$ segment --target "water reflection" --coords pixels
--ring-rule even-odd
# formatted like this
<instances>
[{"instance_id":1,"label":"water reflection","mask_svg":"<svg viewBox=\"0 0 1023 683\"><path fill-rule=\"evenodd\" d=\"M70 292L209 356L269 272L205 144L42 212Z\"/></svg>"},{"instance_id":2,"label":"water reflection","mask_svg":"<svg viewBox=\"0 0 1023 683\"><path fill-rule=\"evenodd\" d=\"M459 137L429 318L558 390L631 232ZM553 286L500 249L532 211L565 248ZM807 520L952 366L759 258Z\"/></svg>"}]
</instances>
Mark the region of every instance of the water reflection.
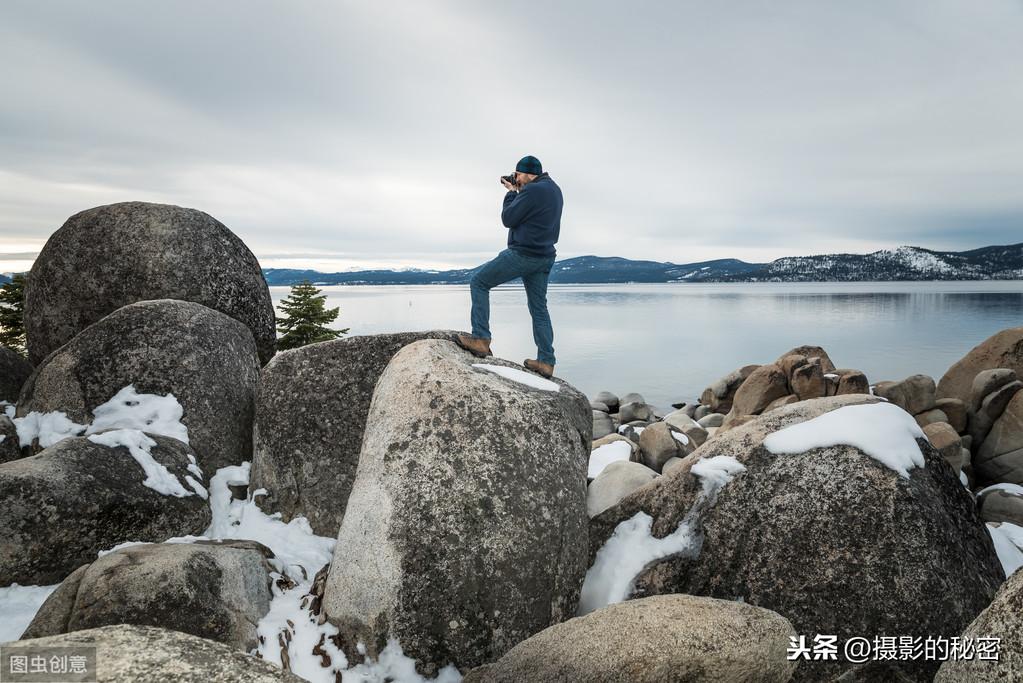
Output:
<instances>
[{"instance_id":1,"label":"water reflection","mask_svg":"<svg viewBox=\"0 0 1023 683\"><path fill-rule=\"evenodd\" d=\"M806 343L823 345L838 366L861 368L872 382L921 372L938 377L969 349L998 330L1023 325L1023 282L970 282L962 283L830 283L678 285L552 285L547 296L554 324L558 374L590 394L605 388L616 392L639 391L649 400L660 405L696 396L712 380L744 364L769 362L793 346ZM328 306L342 307L337 327L351 327L351 334L442 328L468 329L469 292L466 286L324 286ZM504 286L492 291L492 328L495 354L518 362L535 354L522 286ZM271 288L275 303L287 294L287 288Z\"/></svg>"}]
</instances>

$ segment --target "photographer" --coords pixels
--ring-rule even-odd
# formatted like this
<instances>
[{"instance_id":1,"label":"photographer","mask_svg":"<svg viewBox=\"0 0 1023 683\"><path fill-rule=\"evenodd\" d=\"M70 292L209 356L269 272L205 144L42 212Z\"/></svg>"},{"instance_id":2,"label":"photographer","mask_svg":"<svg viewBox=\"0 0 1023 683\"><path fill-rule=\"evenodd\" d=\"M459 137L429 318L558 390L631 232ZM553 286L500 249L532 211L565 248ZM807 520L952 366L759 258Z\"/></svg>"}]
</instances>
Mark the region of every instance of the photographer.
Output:
<instances>
[{"instance_id":1,"label":"photographer","mask_svg":"<svg viewBox=\"0 0 1023 683\"><path fill-rule=\"evenodd\" d=\"M556 257L555 244L559 238L563 200L560 188L543 169L537 157L526 156L519 161L513 175L500 177L501 182L508 190L503 201L502 222L508 230L507 247L477 272L470 280L472 336L459 335L458 344L480 357L491 355L491 335L489 327L489 290L520 276L525 287L535 343L537 347L537 358L524 360L525 367L545 377L551 377L554 370L553 330L547 307L546 295L549 274Z\"/></svg>"}]
</instances>

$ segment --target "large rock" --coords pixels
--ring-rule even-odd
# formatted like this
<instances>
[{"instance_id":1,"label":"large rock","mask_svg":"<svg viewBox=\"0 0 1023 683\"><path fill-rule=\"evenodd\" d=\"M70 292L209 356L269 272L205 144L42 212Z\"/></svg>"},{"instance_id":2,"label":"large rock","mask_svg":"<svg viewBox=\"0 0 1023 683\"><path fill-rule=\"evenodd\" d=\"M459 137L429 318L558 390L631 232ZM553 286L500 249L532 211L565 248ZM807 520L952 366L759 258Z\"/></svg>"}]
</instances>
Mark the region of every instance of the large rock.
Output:
<instances>
[{"instance_id":1,"label":"large rock","mask_svg":"<svg viewBox=\"0 0 1023 683\"><path fill-rule=\"evenodd\" d=\"M733 402L730 415L736 417L759 414L773 401L789 394L788 379L785 373L776 364L767 364L759 367L751 373L736 391Z\"/></svg>"},{"instance_id":2,"label":"large rock","mask_svg":"<svg viewBox=\"0 0 1023 683\"><path fill-rule=\"evenodd\" d=\"M617 413L619 408L619 398L611 392L607 391L600 391L593 399L593 401L602 403L607 406L610 413Z\"/></svg>"},{"instance_id":3,"label":"large rock","mask_svg":"<svg viewBox=\"0 0 1023 683\"><path fill-rule=\"evenodd\" d=\"M473 670L463 679L465 683L688 683L698 681L702 683L786 683L799 662L787 658L788 639L797 635L788 620L771 611L738 602L686 595L662 595L619 603L550 627L515 646L497 662Z\"/></svg>"},{"instance_id":4,"label":"large rock","mask_svg":"<svg viewBox=\"0 0 1023 683\"><path fill-rule=\"evenodd\" d=\"M967 406L969 412L977 412L985 398L998 389L1017 380L1016 372L1010 369L1000 368L979 371L973 381Z\"/></svg>"},{"instance_id":5,"label":"large rock","mask_svg":"<svg viewBox=\"0 0 1023 683\"><path fill-rule=\"evenodd\" d=\"M937 398L958 398L970 406L971 390L973 382L978 373L986 369L1005 368L1013 370L1019 375L1023 375L1023 327L1008 328L993 335L976 346L950 368L939 381L937 388Z\"/></svg>"},{"instance_id":6,"label":"large rock","mask_svg":"<svg viewBox=\"0 0 1023 683\"><path fill-rule=\"evenodd\" d=\"M24 387L16 413L62 411L79 424L91 422L93 409L104 403L129 384L139 393L173 394L185 410L181 421L188 429L189 444L195 449L204 470L212 475L218 468L251 460L254 398L260 368L252 335L244 325L222 313L196 303L166 299L140 302L122 307L87 328L42 361Z\"/></svg>"},{"instance_id":7,"label":"large rock","mask_svg":"<svg viewBox=\"0 0 1023 683\"><path fill-rule=\"evenodd\" d=\"M909 470L908 480L853 446L825 446L794 455L774 455L762 445L767 434L833 410L879 401L863 394L809 400L775 410L716 437L688 457L682 467L627 496L620 504L591 519L590 538L592 558L620 524L642 511L653 517L652 534L658 539L673 533L690 513L699 556L682 553L649 564L635 579L634 595L682 593L740 600L773 610L789 619L800 634L834 634L842 641L850 637L898 634L909 636L956 636L989 602L1004 577L991 540L970 494L926 440L917 438L926 466ZM716 500L697 508L705 483L690 471L697 461L724 455L736 457L747 468L717 493ZM802 662L794 680L829 680L849 666L849 662ZM920 681L933 674L938 662L911 662L912 675Z\"/></svg>"},{"instance_id":8,"label":"large rock","mask_svg":"<svg viewBox=\"0 0 1023 683\"><path fill-rule=\"evenodd\" d=\"M642 463L656 472L660 472L663 465L667 460L673 457L683 457L695 450L695 443L679 429L666 422L658 422L645 428L639 438L639 445L642 455Z\"/></svg>"},{"instance_id":9,"label":"large rock","mask_svg":"<svg viewBox=\"0 0 1023 683\"><path fill-rule=\"evenodd\" d=\"M969 412L968 417L968 432L971 439L973 451L978 451L981 447L995 423L1005 411L1008 405L1023 387L1023 381L1016 380L1004 385L987 395L982 401L978 410Z\"/></svg>"},{"instance_id":10,"label":"large rock","mask_svg":"<svg viewBox=\"0 0 1023 683\"><path fill-rule=\"evenodd\" d=\"M257 623L268 612L271 598L270 573L274 569L267 560L273 556L269 549L254 541L230 541L225 543L209 542L135 545L120 549L78 569L50 595L24 633L21 638L37 638L121 623L164 627L218 641L248 652L258 646Z\"/></svg>"},{"instance_id":11,"label":"large rock","mask_svg":"<svg viewBox=\"0 0 1023 683\"><path fill-rule=\"evenodd\" d=\"M940 410L947 416L949 424L954 428L956 432L961 434L966 432L967 428L967 409L963 402L958 399L952 398L936 399L936 409Z\"/></svg>"},{"instance_id":12,"label":"large rock","mask_svg":"<svg viewBox=\"0 0 1023 683\"><path fill-rule=\"evenodd\" d=\"M273 355L276 342L275 313L259 263L243 242L223 224L202 211L171 205L136 202L125 202L91 208L73 215L47 241L33 265L25 286L25 326L30 359L35 365L87 327L125 305L144 300L175 299L196 302L235 318L251 331L263 364Z\"/></svg>"},{"instance_id":13,"label":"large rock","mask_svg":"<svg viewBox=\"0 0 1023 683\"><path fill-rule=\"evenodd\" d=\"M58 583L80 566L96 559L97 553L126 541L160 542L169 537L202 533L210 523L210 508L206 500L196 493L184 496L166 495L142 483L148 477L125 446L113 448L91 441L89 437L73 437L61 441L36 455L0 465L0 553L0 584L47 585ZM155 443L150 449L151 457L178 479L188 493L185 476L195 473L188 471L192 451L184 444L168 437L149 435Z\"/></svg>"},{"instance_id":14,"label":"large rock","mask_svg":"<svg viewBox=\"0 0 1023 683\"><path fill-rule=\"evenodd\" d=\"M973 467L982 482L1003 482L1023 484L1023 390L1014 394L973 457Z\"/></svg>"},{"instance_id":15,"label":"large rock","mask_svg":"<svg viewBox=\"0 0 1023 683\"><path fill-rule=\"evenodd\" d=\"M801 400L825 397L825 389L824 372L819 358L814 358L813 360L793 369L789 379L791 390Z\"/></svg>"},{"instance_id":16,"label":"large rock","mask_svg":"<svg viewBox=\"0 0 1023 683\"><path fill-rule=\"evenodd\" d=\"M540 389L474 366L481 362L448 341L424 340L406 346L395 355L379 379L370 407L360 460L323 599L324 613L340 629L339 639L353 654L356 641L365 642L367 656L378 656L390 635L399 639L405 653L416 659L421 673L431 675L450 662L463 669L494 660L523 639L574 614L586 565L586 474L591 442L591 411L585 396L559 379ZM505 361L490 358L484 362L534 384L538 378Z\"/></svg>"},{"instance_id":17,"label":"large rock","mask_svg":"<svg viewBox=\"0 0 1023 683\"><path fill-rule=\"evenodd\" d=\"M12 349L0 345L0 401L6 401L12 403L16 402L24 383L30 375L33 369L32 365L21 355Z\"/></svg>"},{"instance_id":18,"label":"large rock","mask_svg":"<svg viewBox=\"0 0 1023 683\"><path fill-rule=\"evenodd\" d=\"M931 377L921 374L916 374L899 381L886 381L877 383L874 393L914 415L930 410L935 407L935 383Z\"/></svg>"},{"instance_id":19,"label":"large rock","mask_svg":"<svg viewBox=\"0 0 1023 683\"><path fill-rule=\"evenodd\" d=\"M626 461L616 461L607 465L595 479L587 486L587 512L589 516L593 517L616 504L624 497L640 487L647 484L658 476L657 472L638 462Z\"/></svg>"},{"instance_id":20,"label":"large rock","mask_svg":"<svg viewBox=\"0 0 1023 683\"><path fill-rule=\"evenodd\" d=\"M285 521L304 515L317 535L333 537L337 535L354 479L373 390L386 365L398 350L411 342L431 338L454 340L457 331L426 331L352 337L313 344L279 353L261 370L256 398L251 484L253 489L265 488L269 493L262 503L268 511L281 513Z\"/></svg>"},{"instance_id":21,"label":"large rock","mask_svg":"<svg viewBox=\"0 0 1023 683\"><path fill-rule=\"evenodd\" d=\"M777 359L776 364L787 356L803 356L808 359L819 358L824 373L835 373L836 367L825 350L822 347L813 345L803 345L794 348L783 354Z\"/></svg>"},{"instance_id":22,"label":"large rock","mask_svg":"<svg viewBox=\"0 0 1023 683\"><path fill-rule=\"evenodd\" d=\"M5 653L17 654L23 649L26 655L37 655L41 648L60 648L64 653L69 648L96 648L96 682L101 683L136 683L140 681L173 681L177 683L301 683L305 680L265 661L242 653L227 645L177 631L162 628L121 624L4 644Z\"/></svg>"},{"instance_id":23,"label":"large rock","mask_svg":"<svg viewBox=\"0 0 1023 683\"><path fill-rule=\"evenodd\" d=\"M980 496L977 501L982 519L986 522L1002 523L1006 522L1023 527L1023 493L1002 489L992 489Z\"/></svg>"},{"instance_id":24,"label":"large rock","mask_svg":"<svg viewBox=\"0 0 1023 683\"><path fill-rule=\"evenodd\" d=\"M977 652L971 659L950 659L942 664L934 679L935 683L986 683L1019 681L1023 672L1023 571L1017 570L1002 586L993 600L962 633L962 639L968 639L975 644L982 639L986 650L985 656L979 656Z\"/></svg>"},{"instance_id":25,"label":"large rock","mask_svg":"<svg viewBox=\"0 0 1023 683\"><path fill-rule=\"evenodd\" d=\"M838 383L836 389L836 395L861 394L869 394L870 390L869 383L864 373L858 370L850 369L837 369L834 374L838 374Z\"/></svg>"},{"instance_id":26,"label":"large rock","mask_svg":"<svg viewBox=\"0 0 1023 683\"><path fill-rule=\"evenodd\" d=\"M743 383L759 365L748 365L737 369L713 383L702 392L700 402L712 412L726 414L731 410L734 397L736 392Z\"/></svg>"}]
</instances>

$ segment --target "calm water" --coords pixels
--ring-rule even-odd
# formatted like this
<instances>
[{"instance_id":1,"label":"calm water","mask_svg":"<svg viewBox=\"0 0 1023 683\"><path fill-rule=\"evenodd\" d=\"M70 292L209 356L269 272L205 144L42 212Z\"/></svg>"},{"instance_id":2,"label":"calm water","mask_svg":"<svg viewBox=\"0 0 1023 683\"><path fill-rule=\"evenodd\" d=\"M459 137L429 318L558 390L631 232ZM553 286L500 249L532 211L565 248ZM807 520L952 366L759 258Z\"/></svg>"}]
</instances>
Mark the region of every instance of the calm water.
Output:
<instances>
[{"instance_id":1,"label":"calm water","mask_svg":"<svg viewBox=\"0 0 1023 683\"><path fill-rule=\"evenodd\" d=\"M547 296L554 326L558 375L591 395L604 389L620 394L636 390L657 406L695 397L712 381L743 364L771 362L788 349L801 344L823 345L837 366L861 369L872 383L922 372L938 379L948 367L979 342L1002 328L1023 326L1023 282L1014 282L892 283L552 285ZM469 299L468 286L322 286L330 307L342 308L336 327L350 327L353 334L449 328L469 330ZM503 286L491 291L491 325L494 354L517 362L536 355L522 286ZM288 293L288 287L272 287L275 304Z\"/></svg>"}]
</instances>

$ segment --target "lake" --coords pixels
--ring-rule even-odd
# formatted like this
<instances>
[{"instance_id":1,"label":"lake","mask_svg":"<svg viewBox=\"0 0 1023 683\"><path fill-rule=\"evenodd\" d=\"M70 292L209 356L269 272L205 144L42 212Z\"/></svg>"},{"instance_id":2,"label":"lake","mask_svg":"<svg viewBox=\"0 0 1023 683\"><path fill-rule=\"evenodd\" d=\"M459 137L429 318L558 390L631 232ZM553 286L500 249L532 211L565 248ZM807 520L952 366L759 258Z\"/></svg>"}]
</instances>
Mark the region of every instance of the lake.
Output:
<instances>
[{"instance_id":1,"label":"lake","mask_svg":"<svg viewBox=\"0 0 1023 683\"><path fill-rule=\"evenodd\" d=\"M938 380L948 367L981 341L1003 328L1023 326L1023 281L986 281L982 282L918 282L551 285L547 297L555 332L556 374L591 396L604 388L620 395L635 390L658 407L696 398L709 383L745 364L770 362L795 345L814 344L824 347L838 367L861 369L872 383L923 372ZM445 328L469 330L469 286L437 285L433 286L323 286L328 306L342 308L335 328L351 327L350 335ZM491 328L495 355L518 362L536 356L524 291L520 285L506 285L491 291ZM270 287L275 306L288 292L288 287Z\"/></svg>"}]
</instances>

